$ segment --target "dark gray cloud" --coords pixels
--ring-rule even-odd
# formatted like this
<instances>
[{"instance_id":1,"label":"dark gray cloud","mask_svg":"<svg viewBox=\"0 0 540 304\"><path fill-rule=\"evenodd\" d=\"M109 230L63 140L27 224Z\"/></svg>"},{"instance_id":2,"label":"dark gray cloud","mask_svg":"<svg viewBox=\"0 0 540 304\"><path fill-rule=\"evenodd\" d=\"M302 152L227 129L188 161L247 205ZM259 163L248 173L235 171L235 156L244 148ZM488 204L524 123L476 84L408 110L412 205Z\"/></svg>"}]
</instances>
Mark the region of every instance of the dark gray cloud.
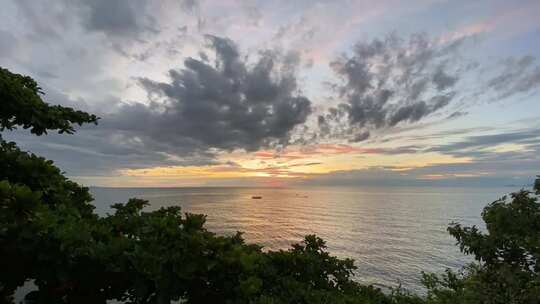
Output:
<instances>
[{"instance_id":1,"label":"dark gray cloud","mask_svg":"<svg viewBox=\"0 0 540 304\"><path fill-rule=\"evenodd\" d=\"M278 6L260 1L238 1L223 3L200 2L196 0L113 0L70 0L48 1L12 0L3 2L4 12L0 21L0 64L16 72L30 75L43 85L48 101L96 113L103 118L99 126L83 127L76 136L29 137L22 132L6 135L20 142L23 147L55 160L72 175L106 175L119 168L142 168L154 166L215 164L218 151L236 149L256 150L261 147L283 146L289 143L324 144L330 142L381 142L432 139L438 143L462 137L467 140L443 146L407 146L384 150L372 149L375 154L423 153L428 149L448 155L473 157L479 161L495 161L496 155L489 150L500 142L517 143L538 152L538 139L496 135L489 138L471 138L466 136L496 131L475 129L463 133L459 130L419 137L435 124L478 111L470 107L474 100L485 104L487 98L514 100L536 91L540 83L540 70L534 56L509 58L476 79L463 74L479 67L458 56L463 40L446 43L419 34L406 39L393 36L359 43L331 64L341 80L336 80L331 108L311 121L312 106L297 83L296 68L302 68L301 60L315 60L313 74L304 69L299 73L310 82L306 89L317 96L327 94L317 84L328 75L320 75L320 65L356 33L356 27L374 24L353 21L342 4L331 5L293 2ZM136 78L147 75L161 75L171 62L199 52L196 48L203 32L233 35L247 49L253 50L263 45L295 50L291 53L264 52L248 59L227 39L211 38L211 50L200 54L198 59L188 58L179 68L171 70L168 81ZM144 100L136 83L140 83L149 94L149 100ZM471 98L464 88L477 92L480 98ZM514 160L520 154L507 152L504 156ZM352 4L344 6L354 13L358 7ZM523 152L520 157L531 158L530 152ZM456 100L463 100L463 107L456 107ZM142 103L123 100L127 96ZM378 27L377 32L384 31L389 27Z\"/></svg>"},{"instance_id":2,"label":"dark gray cloud","mask_svg":"<svg viewBox=\"0 0 540 304\"><path fill-rule=\"evenodd\" d=\"M108 130L98 125L92 129L82 129L73 136L60 135L53 133L38 138L23 131L13 132L1 134L5 139L15 141L22 149L31 151L52 160L70 176L109 176L118 174L115 170L122 169L139 169L157 166L194 166L211 165L217 163L213 154L202 151L194 152L189 148L178 147L174 150L171 146L146 138L144 141L130 133Z\"/></svg>"},{"instance_id":3,"label":"dark gray cloud","mask_svg":"<svg viewBox=\"0 0 540 304\"><path fill-rule=\"evenodd\" d=\"M208 36L210 54L206 60L191 58L186 59L183 68L169 71L170 82L157 82L145 78L140 80L142 87L148 91L150 103L123 103L117 100L110 101L106 112L100 111L97 105L90 106L80 99L76 100L54 90L47 90L46 100L53 103L71 106L98 114L101 118L98 126L83 126L76 136L65 136L53 134L37 139L21 131L7 134L6 138L19 142L24 149L29 149L54 160L71 175L106 175L123 168L128 169L175 165L179 166L216 164L216 153L221 150L243 149L253 151L263 147L286 146L295 127L303 124L311 111L311 101L299 94L296 81L296 67L299 63L295 55L264 51L250 64L230 39Z\"/></svg>"},{"instance_id":4,"label":"dark gray cloud","mask_svg":"<svg viewBox=\"0 0 540 304\"><path fill-rule=\"evenodd\" d=\"M468 112L464 111L458 111L454 112L452 114L448 115L447 119L454 119L462 117L468 115Z\"/></svg>"},{"instance_id":5,"label":"dark gray cloud","mask_svg":"<svg viewBox=\"0 0 540 304\"><path fill-rule=\"evenodd\" d=\"M435 96L430 98L430 102L421 101L400 107L391 115L389 121L386 123L390 126L394 126L401 122L414 122L418 121L424 117L444 107L449 104L455 94L453 93L447 93L449 94Z\"/></svg>"},{"instance_id":6,"label":"dark gray cloud","mask_svg":"<svg viewBox=\"0 0 540 304\"><path fill-rule=\"evenodd\" d=\"M45 92L44 99L51 104L57 104L95 113L101 118L98 125L82 125L75 135L58 134L51 132L45 136L36 137L25 130L18 130L2 133L3 138L9 141L15 141L22 149L27 150L52 160L70 176L109 176L118 174L117 169L138 169L156 166L195 166L216 164L215 154L211 152L197 148L189 139L179 140L170 143L162 142L160 137L153 138L145 135L143 130L145 125L141 123L140 117L127 112L124 118L137 120L142 128L126 130L113 126L110 121L115 115L102 109L116 113L121 109L122 103L115 99L107 101L103 104L89 104L81 99L74 99L49 87L44 87Z\"/></svg>"},{"instance_id":7,"label":"dark gray cloud","mask_svg":"<svg viewBox=\"0 0 540 304\"><path fill-rule=\"evenodd\" d=\"M76 28L81 28L85 31L79 34L98 32L113 40L117 44L112 44L113 48L125 47L125 43L131 41L144 42L145 35L149 34L156 35L161 31L158 20L160 12L160 5L165 6L169 9L190 10L196 5L197 1L167 1L158 4L148 0L117 0L113 1L103 0L94 0L90 1L82 0L62 0L51 3L37 1L21 0L12 2L17 8L21 18L25 21L32 39L41 40L64 40L66 33Z\"/></svg>"},{"instance_id":8,"label":"dark gray cloud","mask_svg":"<svg viewBox=\"0 0 540 304\"><path fill-rule=\"evenodd\" d=\"M170 81L158 82L145 78L137 80L148 93L149 99L146 103L124 103L112 96L99 101L86 102L83 98L67 95L49 86L44 87L46 101L96 113L101 119L98 126L84 127L74 136L58 136L53 134L37 139L20 131L5 136L20 143L22 147L54 160L71 175L106 175L120 168L139 168L174 165L207 165L216 163L216 153L220 150L244 149L251 151L264 147L275 147L288 145L292 130L304 123L311 111L311 102L299 92L296 75L299 58L297 54L272 51L262 52L252 58L242 55L231 40L208 35L209 48L205 59L186 58L182 68L169 70ZM54 78L54 74L40 74L42 78Z\"/></svg>"},{"instance_id":9,"label":"dark gray cloud","mask_svg":"<svg viewBox=\"0 0 540 304\"><path fill-rule=\"evenodd\" d=\"M108 127L132 133L143 138L150 138L172 145L188 145L195 150L205 150L213 148L226 150L243 149L251 151L264 147L288 144L292 130L298 125L303 124L311 111L311 102L305 97L298 94L295 72L298 61L291 59L292 56L282 56L274 52L262 52L254 64L247 63L231 40L208 35L210 47L214 52L214 62L192 58L185 59L184 68L177 70L169 70L170 82L158 82L144 78L139 80L151 98L161 99L163 103L153 102L149 105L137 104L125 104L104 125Z\"/></svg>"},{"instance_id":10,"label":"dark gray cloud","mask_svg":"<svg viewBox=\"0 0 540 304\"><path fill-rule=\"evenodd\" d=\"M83 0L69 1L58 1L54 3L49 3L23 0L13 2L18 8L19 15L25 20L33 39L55 39L59 40L63 39L64 32L77 25L81 25L85 29L91 32L94 31L101 32L110 37L122 37L133 38L138 36L145 31L153 29L153 19L147 11L148 5L148 0L117 0L113 1L103 0L99 0L87 1Z\"/></svg>"},{"instance_id":11,"label":"dark gray cloud","mask_svg":"<svg viewBox=\"0 0 540 304\"><path fill-rule=\"evenodd\" d=\"M432 81L437 91L442 91L448 88L450 88L454 86L458 79L458 77L449 75L445 70L445 66L443 65L439 65L436 70L434 74L432 76Z\"/></svg>"},{"instance_id":12,"label":"dark gray cloud","mask_svg":"<svg viewBox=\"0 0 540 304\"><path fill-rule=\"evenodd\" d=\"M408 122L416 122L445 107L453 100L457 93L455 87L460 78L460 70L466 65L466 61L458 59L459 49L464 40L445 43L422 34L414 34L407 41L391 34L382 40L376 39L366 42L358 42L351 52L334 61L331 65L342 81L332 85L343 102L319 118L319 124L323 126L322 135L333 136L337 133L343 135L339 126L344 122L348 123L348 130L344 136L355 139L359 134L366 134L367 130L391 127Z\"/></svg>"},{"instance_id":13,"label":"dark gray cloud","mask_svg":"<svg viewBox=\"0 0 540 304\"><path fill-rule=\"evenodd\" d=\"M96 80L110 68L110 60L119 55L125 56L141 45L145 43L149 33L156 34L155 17L160 12L150 11L146 0L122 1L94 1L74 0L44 1L19 0L6 2L3 7L12 11L0 26L8 30L16 39L16 43L9 37L0 34L0 46L9 46L10 52L9 59L4 60L0 53L0 64L14 68L18 71L40 77L40 83L53 84L51 79L58 78L55 82L70 87L70 90L79 91L75 86L81 85L88 78Z\"/></svg>"},{"instance_id":14,"label":"dark gray cloud","mask_svg":"<svg viewBox=\"0 0 540 304\"><path fill-rule=\"evenodd\" d=\"M81 11L83 25L90 31L100 31L112 36L135 36L147 30L151 30L155 31L153 19L147 14L146 9L148 5L147 0L116 0L114 1L102 0L84 1L77 2Z\"/></svg>"},{"instance_id":15,"label":"dark gray cloud","mask_svg":"<svg viewBox=\"0 0 540 304\"><path fill-rule=\"evenodd\" d=\"M125 105L118 99L103 100L99 103L88 103L80 98L72 98L46 85L43 89L46 94L42 97L49 103L71 107L96 114L101 118L98 125L84 125L80 127L75 135L57 134L53 132L45 136L36 137L25 130L17 130L13 132L2 132L3 139L17 142L22 149L30 151L51 160L71 176L109 176L118 174L117 169L139 169L157 166L200 166L217 164L215 153L205 150L192 140L185 138L169 142L164 142L161 136L152 137L145 133L144 117L137 116L135 110L118 116L119 111L123 111ZM110 121L120 117L125 120L112 122ZM128 125L133 128L121 128ZM139 128L133 127L138 124Z\"/></svg>"},{"instance_id":16,"label":"dark gray cloud","mask_svg":"<svg viewBox=\"0 0 540 304\"><path fill-rule=\"evenodd\" d=\"M519 58L507 58L502 63L502 67L498 73L489 79L484 89L490 90L496 93L496 99L504 99L516 95L529 93L537 90L540 86L540 66L536 65L536 58L530 55Z\"/></svg>"},{"instance_id":17,"label":"dark gray cloud","mask_svg":"<svg viewBox=\"0 0 540 304\"><path fill-rule=\"evenodd\" d=\"M370 132L369 131L365 131L360 133L355 134L351 141L354 142L359 142L367 140L370 136Z\"/></svg>"}]
</instances>

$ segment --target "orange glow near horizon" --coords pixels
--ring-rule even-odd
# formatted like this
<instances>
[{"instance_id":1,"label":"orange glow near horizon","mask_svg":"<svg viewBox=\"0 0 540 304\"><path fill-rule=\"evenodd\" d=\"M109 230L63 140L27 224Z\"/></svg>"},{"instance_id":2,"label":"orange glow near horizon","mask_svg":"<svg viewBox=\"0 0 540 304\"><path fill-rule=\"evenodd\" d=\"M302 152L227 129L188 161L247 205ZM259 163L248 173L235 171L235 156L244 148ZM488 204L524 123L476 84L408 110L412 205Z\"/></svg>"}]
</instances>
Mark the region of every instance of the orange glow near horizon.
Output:
<instances>
[{"instance_id":1,"label":"orange glow near horizon","mask_svg":"<svg viewBox=\"0 0 540 304\"><path fill-rule=\"evenodd\" d=\"M436 153L408 154L392 154L389 148L366 148L340 144L320 144L309 146L293 146L281 151L262 150L251 153L240 151L219 154L218 160L219 164L202 166L178 166L156 167L141 169L127 169L119 171L120 176L125 178L154 179L162 183L167 180L174 184L174 179L179 182L189 180L197 182L209 181L216 182L231 180L256 180L260 185L282 186L299 181L312 179L327 174L350 170L360 170L384 166L385 170L406 173L410 170L433 165L466 163L472 160L465 158L457 158ZM431 179L437 176L425 176Z\"/></svg>"}]
</instances>

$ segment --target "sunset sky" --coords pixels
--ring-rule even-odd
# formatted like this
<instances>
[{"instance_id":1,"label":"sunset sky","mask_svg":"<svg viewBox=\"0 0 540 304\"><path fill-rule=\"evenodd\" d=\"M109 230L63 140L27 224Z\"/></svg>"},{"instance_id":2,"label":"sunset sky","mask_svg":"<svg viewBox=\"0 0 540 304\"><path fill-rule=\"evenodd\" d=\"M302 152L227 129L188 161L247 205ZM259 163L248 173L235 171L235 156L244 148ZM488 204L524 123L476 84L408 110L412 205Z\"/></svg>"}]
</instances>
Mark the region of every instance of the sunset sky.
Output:
<instances>
[{"instance_id":1,"label":"sunset sky","mask_svg":"<svg viewBox=\"0 0 540 304\"><path fill-rule=\"evenodd\" d=\"M55 1L3 0L0 12L0 65L15 72L32 76L42 85L47 102L78 108L101 116L98 126L82 126L75 135L51 134L38 138L21 129L4 136L26 149L51 159L72 178L86 185L109 186L276 186L317 185L524 185L540 172L540 38L540 1L453 1L433 0L403 1L311 1L187 0Z\"/></svg>"}]
</instances>

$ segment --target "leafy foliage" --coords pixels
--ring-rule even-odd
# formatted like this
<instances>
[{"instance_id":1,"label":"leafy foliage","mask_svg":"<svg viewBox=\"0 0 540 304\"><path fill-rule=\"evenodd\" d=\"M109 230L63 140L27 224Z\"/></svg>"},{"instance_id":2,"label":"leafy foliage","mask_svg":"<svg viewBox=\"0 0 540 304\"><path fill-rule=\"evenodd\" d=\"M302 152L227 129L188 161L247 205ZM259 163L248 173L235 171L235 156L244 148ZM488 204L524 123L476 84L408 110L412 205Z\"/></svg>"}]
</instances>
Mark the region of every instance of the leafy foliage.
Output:
<instances>
[{"instance_id":1,"label":"leafy foliage","mask_svg":"<svg viewBox=\"0 0 540 304\"><path fill-rule=\"evenodd\" d=\"M43 94L42 90L31 77L12 73L6 69L0 67L0 130L6 129L10 130L19 125L26 129L30 128L32 133L39 135L45 134L48 130L57 130L61 133L74 133L73 124L81 125L84 123L97 123L98 118L93 115L67 107L49 105L41 99L40 94Z\"/></svg>"},{"instance_id":2,"label":"leafy foliage","mask_svg":"<svg viewBox=\"0 0 540 304\"><path fill-rule=\"evenodd\" d=\"M307 236L305 241L286 251L264 252L260 246L245 244L240 234L228 237L215 235L204 228L205 217L201 215L182 214L179 207L163 208L153 212L142 212L147 201L132 199L125 204L113 204L115 212L105 217L99 217L93 213L92 199L88 189L68 180L51 161L19 149L15 144L0 140L0 281L0 300L12 303L14 290L31 279L38 289L28 293L24 299L30 303L103 303L111 299L132 303L166 303L181 300L185 303L361 303L371 299L378 302L389 300L380 290L360 285L351 280L353 261L337 259L329 255L322 240L314 236ZM50 130L73 133L73 125L98 121L95 116L68 108L48 105L41 100L39 87L30 77L22 76L0 69L0 129L4 130L22 126L38 136Z\"/></svg>"},{"instance_id":3,"label":"leafy foliage","mask_svg":"<svg viewBox=\"0 0 540 304\"><path fill-rule=\"evenodd\" d=\"M31 280L38 288L25 296L27 303L104 303L112 299L127 303L169 303L176 300L185 303L375 303L383 304L460 303L539 303L540 207L532 193L524 191L513 194L509 203L505 197L486 207L482 215L487 227L487 232L453 223L449 228L464 253L474 255L478 262L468 266L458 273L449 270L443 275L423 274L427 294L424 298L399 289L386 294L374 287L361 285L353 280L354 264L352 260L333 257L327 251L324 241L312 234L288 250L264 251L259 246L246 244L239 233L233 236L218 236L204 228L205 216L183 213L179 207L170 207L151 212L142 211L149 202L131 198L127 203L113 205L114 213L101 218L93 212L92 199L88 189L68 180L51 161L19 149L15 144L0 139L0 302L13 303L14 290ZM74 133L73 124L98 121L95 116L59 106L51 107L40 99L37 84L30 78L0 69L0 129L12 129L20 125L39 136L49 130Z\"/></svg>"},{"instance_id":4,"label":"leafy foliage","mask_svg":"<svg viewBox=\"0 0 540 304\"><path fill-rule=\"evenodd\" d=\"M453 223L448 229L451 235L455 237L461 249L464 253L473 255L478 262L467 267L459 275L448 270L442 278L434 275L424 275L424 281L429 290L429 297L436 303L521 303L540 303L540 205L530 191L522 190L511 195L511 201L504 197L488 205L482 213L482 217L486 224L486 232L481 231L478 227L463 227L457 223Z\"/></svg>"},{"instance_id":5,"label":"leafy foliage","mask_svg":"<svg viewBox=\"0 0 540 304\"><path fill-rule=\"evenodd\" d=\"M297 244L291 250L263 253L260 247L245 244L240 235L229 237L217 236L203 228L204 217L200 215L182 214L179 207L164 208L153 212L141 212L147 201L132 199L125 204L114 204L115 211L112 215L102 218L81 215L78 210L67 205L51 207L41 203L41 192L33 191L25 186L12 185L4 180L0 186L0 196L2 204L2 227L1 247L3 272L0 277L6 297L27 279L34 279L39 289L27 295L27 300L36 303L104 303L108 298L133 303L169 303L173 300L182 300L187 303L358 303L357 298L385 301L387 297L375 288L359 286L349 278L354 267L351 260L340 260L327 254L323 240L309 235L302 244Z\"/></svg>"}]
</instances>

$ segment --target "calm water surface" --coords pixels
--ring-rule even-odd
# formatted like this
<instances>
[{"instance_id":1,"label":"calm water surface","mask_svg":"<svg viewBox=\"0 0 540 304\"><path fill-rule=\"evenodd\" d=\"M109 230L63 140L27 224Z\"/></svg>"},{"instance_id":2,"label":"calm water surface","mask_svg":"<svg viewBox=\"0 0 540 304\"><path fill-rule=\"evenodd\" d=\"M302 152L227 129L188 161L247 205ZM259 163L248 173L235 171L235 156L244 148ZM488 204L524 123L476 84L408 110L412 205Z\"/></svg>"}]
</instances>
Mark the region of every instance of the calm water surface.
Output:
<instances>
[{"instance_id":1,"label":"calm water surface","mask_svg":"<svg viewBox=\"0 0 540 304\"><path fill-rule=\"evenodd\" d=\"M355 259L357 267L356 278L360 282L386 286L396 286L400 283L406 288L416 291L422 290L419 284L421 272L441 272L446 268L457 268L471 260L459 252L454 241L445 230L450 222L457 221L466 225L482 225L480 214L486 204L513 190L512 188L437 188L433 187L413 188L390 187L386 188L331 188L272 189L268 188L179 188L157 189L143 188L91 188L96 201L97 212L104 214L110 212L110 203L125 202L128 198L135 197L150 200L150 211L165 206L179 205L186 212L207 214L207 229L220 234L231 234L242 230L247 241L263 245L268 249L286 249L290 244L300 241L306 234L316 234L325 240L332 254ZM253 195L262 196L262 199L251 199Z\"/></svg>"}]
</instances>

